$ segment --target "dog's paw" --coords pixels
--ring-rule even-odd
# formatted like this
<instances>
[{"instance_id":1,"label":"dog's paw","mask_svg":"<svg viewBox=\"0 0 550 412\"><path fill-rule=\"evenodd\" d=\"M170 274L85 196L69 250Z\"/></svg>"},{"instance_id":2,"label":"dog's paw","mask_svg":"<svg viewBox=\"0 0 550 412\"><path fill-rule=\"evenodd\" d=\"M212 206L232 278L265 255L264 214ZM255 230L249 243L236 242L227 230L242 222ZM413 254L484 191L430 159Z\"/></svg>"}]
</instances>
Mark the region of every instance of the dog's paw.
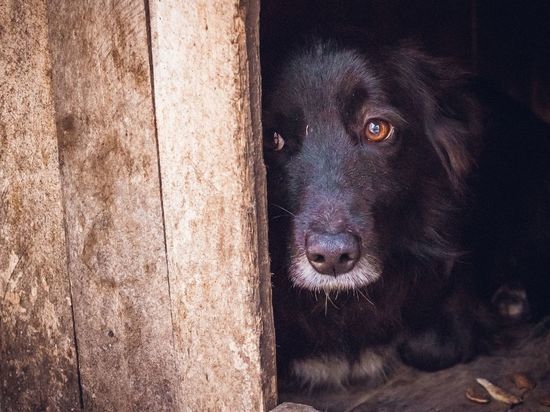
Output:
<instances>
[{"instance_id":1,"label":"dog's paw","mask_svg":"<svg viewBox=\"0 0 550 412\"><path fill-rule=\"evenodd\" d=\"M410 329L403 337L398 347L398 354L404 363L417 369L427 371L434 371L447 368L459 363L471 360L475 355L477 351L476 343L478 339L474 322L466 321L467 316L458 316L447 313L440 307L438 319L431 319L429 323L420 328Z\"/></svg>"},{"instance_id":2,"label":"dog's paw","mask_svg":"<svg viewBox=\"0 0 550 412\"><path fill-rule=\"evenodd\" d=\"M417 369L427 371L434 371L450 367L462 361L464 357L463 352L453 339L444 339L435 329L430 329L411 336L399 345L398 352L401 359L404 363Z\"/></svg>"},{"instance_id":3,"label":"dog's paw","mask_svg":"<svg viewBox=\"0 0 550 412\"><path fill-rule=\"evenodd\" d=\"M506 284L502 286L493 294L492 301L493 306L499 316L503 319L507 321L513 322L527 320L530 316L530 306L525 289L520 286L513 286Z\"/></svg>"}]
</instances>

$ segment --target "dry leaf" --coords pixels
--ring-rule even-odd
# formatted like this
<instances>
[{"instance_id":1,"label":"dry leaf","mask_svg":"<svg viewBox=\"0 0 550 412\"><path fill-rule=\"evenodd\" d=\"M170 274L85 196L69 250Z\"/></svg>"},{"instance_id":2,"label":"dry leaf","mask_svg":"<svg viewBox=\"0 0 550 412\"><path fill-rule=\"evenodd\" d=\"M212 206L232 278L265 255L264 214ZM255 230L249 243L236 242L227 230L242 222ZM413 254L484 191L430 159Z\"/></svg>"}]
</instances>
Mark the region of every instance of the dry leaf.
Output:
<instances>
[{"instance_id":1,"label":"dry leaf","mask_svg":"<svg viewBox=\"0 0 550 412\"><path fill-rule=\"evenodd\" d=\"M476 378L477 382L486 389L490 396L494 399L501 402L505 403L509 405L514 405L522 403L522 399L514 395L495 385L489 381L485 379L481 378Z\"/></svg>"}]
</instances>

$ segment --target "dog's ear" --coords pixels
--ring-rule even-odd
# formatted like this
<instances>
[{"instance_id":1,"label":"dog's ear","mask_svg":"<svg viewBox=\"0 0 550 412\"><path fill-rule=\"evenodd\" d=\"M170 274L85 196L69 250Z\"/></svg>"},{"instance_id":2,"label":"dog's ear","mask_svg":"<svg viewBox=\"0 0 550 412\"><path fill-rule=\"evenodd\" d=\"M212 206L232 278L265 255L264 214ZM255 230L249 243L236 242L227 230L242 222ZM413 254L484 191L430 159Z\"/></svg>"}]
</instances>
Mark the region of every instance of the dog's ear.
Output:
<instances>
[{"instance_id":1,"label":"dog's ear","mask_svg":"<svg viewBox=\"0 0 550 412\"><path fill-rule=\"evenodd\" d=\"M467 74L454 73L455 77L450 77L445 74L438 65L433 65L432 70L432 75L436 84L433 85L433 100L424 108L427 114L425 125L427 135L440 159L453 186L457 190L462 191L464 180L469 174L476 163L482 140L481 134L483 128L480 115L481 109L471 90Z\"/></svg>"},{"instance_id":2,"label":"dog's ear","mask_svg":"<svg viewBox=\"0 0 550 412\"><path fill-rule=\"evenodd\" d=\"M473 92L475 80L473 76L458 65L448 61L431 57L414 48L409 46L400 49L401 61L401 75L409 81L407 87L413 90L418 99L417 103L422 111L425 131L454 189L462 192L464 180L475 166L482 141L481 137L482 133L481 108Z\"/></svg>"}]
</instances>

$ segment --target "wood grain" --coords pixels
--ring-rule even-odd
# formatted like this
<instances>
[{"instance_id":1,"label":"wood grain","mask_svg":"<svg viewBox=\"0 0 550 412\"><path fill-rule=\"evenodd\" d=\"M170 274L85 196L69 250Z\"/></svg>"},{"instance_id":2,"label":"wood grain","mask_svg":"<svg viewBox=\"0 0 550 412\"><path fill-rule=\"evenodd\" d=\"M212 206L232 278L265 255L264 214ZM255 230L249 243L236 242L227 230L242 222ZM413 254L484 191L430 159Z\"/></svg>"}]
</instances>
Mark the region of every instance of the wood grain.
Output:
<instances>
[{"instance_id":1,"label":"wood grain","mask_svg":"<svg viewBox=\"0 0 550 412\"><path fill-rule=\"evenodd\" d=\"M155 99L166 230L168 263L172 295L177 365L181 375L180 390L189 410L236 410L259 411L274 406L276 386L274 368L274 349L267 247L265 201L265 171L262 164L259 110L259 75L257 26L258 2L207 0L189 2L157 0L150 2Z\"/></svg>"},{"instance_id":2,"label":"wood grain","mask_svg":"<svg viewBox=\"0 0 550 412\"><path fill-rule=\"evenodd\" d=\"M91 1L51 0L48 4L54 90L66 218L70 276L72 281L84 407L88 410L174 410L176 403L172 326L163 229L145 10L143 1Z\"/></svg>"},{"instance_id":3,"label":"wood grain","mask_svg":"<svg viewBox=\"0 0 550 412\"><path fill-rule=\"evenodd\" d=\"M47 24L45 3L39 0L3 2L0 8L0 136L0 411L73 410L79 408L79 398L76 357L71 311L71 298L66 256L61 189L50 75L50 61L47 46Z\"/></svg>"}]
</instances>

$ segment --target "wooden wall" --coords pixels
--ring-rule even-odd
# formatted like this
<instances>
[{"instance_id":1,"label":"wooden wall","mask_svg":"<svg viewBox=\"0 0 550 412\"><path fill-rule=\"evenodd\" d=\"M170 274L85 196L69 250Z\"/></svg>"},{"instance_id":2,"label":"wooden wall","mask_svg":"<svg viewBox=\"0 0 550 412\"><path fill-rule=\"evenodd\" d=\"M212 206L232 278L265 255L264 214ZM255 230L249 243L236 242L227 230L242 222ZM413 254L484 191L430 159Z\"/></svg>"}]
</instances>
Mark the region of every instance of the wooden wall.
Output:
<instances>
[{"instance_id":1,"label":"wooden wall","mask_svg":"<svg viewBox=\"0 0 550 412\"><path fill-rule=\"evenodd\" d=\"M71 305L71 285L67 270L67 255L63 207L63 197L60 177L51 83L51 63L48 51L46 8L42 1L11 1L0 7L0 160L0 411L6 411L59 409L66 410L79 406L78 373Z\"/></svg>"},{"instance_id":2,"label":"wooden wall","mask_svg":"<svg viewBox=\"0 0 550 412\"><path fill-rule=\"evenodd\" d=\"M259 4L255 1L201 0L196 2L117 0L88 1L52 0L8 0L0 9L0 197L0 410L267 410L275 404L274 348L265 213L265 174L261 160L258 31Z\"/></svg>"}]
</instances>

